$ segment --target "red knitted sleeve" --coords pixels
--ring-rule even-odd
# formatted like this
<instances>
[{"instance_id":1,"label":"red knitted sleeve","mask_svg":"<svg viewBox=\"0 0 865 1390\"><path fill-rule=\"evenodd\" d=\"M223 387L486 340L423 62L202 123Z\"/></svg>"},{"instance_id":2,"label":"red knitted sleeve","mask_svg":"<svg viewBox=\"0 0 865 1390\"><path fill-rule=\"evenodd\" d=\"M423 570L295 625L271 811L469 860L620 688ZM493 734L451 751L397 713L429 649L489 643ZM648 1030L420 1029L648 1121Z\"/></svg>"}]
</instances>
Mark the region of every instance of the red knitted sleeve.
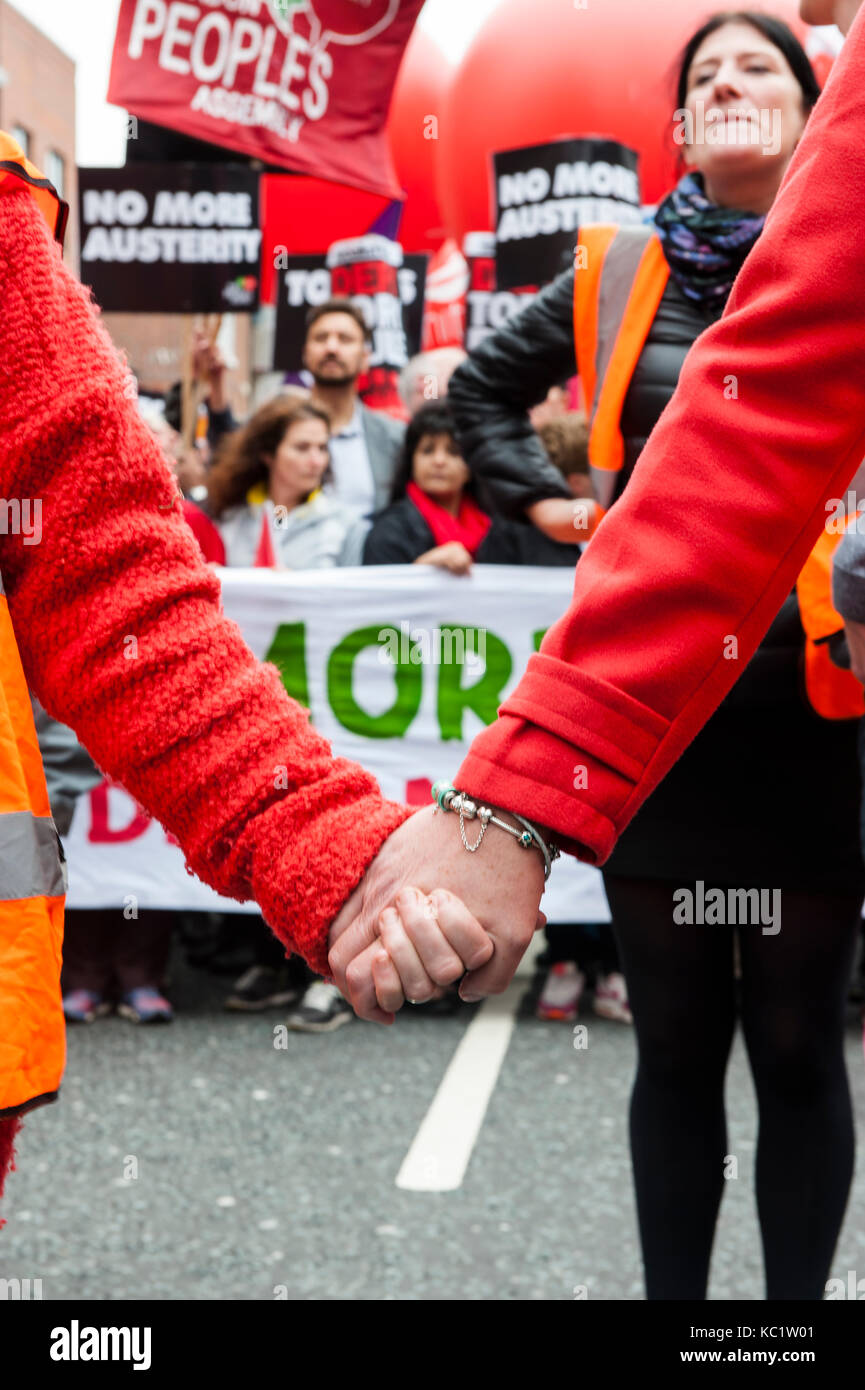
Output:
<instances>
[{"instance_id":1,"label":"red knitted sleeve","mask_svg":"<svg viewBox=\"0 0 865 1390\"><path fill-rule=\"evenodd\" d=\"M219 587L180 511L171 474L135 404L132 378L101 323L89 293L69 272L30 194L18 190L0 195L0 482L5 504L17 502L28 525L0 534L0 567L28 681L50 714L71 726L101 769L123 784L142 806L178 838L189 868L224 896L256 900L278 938L326 975L327 927L387 837L412 809L384 800L373 777L348 759L332 758L329 743L308 726L308 711L287 697L275 668L257 663L236 626L221 615Z\"/></svg>"}]
</instances>

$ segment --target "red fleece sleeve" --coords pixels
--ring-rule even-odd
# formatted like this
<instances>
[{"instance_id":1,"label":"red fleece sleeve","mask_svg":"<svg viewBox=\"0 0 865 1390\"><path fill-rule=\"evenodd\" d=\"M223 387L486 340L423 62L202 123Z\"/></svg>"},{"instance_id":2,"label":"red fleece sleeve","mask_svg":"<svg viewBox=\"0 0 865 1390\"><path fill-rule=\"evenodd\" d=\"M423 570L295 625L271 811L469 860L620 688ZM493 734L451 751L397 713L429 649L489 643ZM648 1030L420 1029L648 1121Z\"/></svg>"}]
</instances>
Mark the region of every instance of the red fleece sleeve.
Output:
<instances>
[{"instance_id":1,"label":"red fleece sleeve","mask_svg":"<svg viewBox=\"0 0 865 1390\"><path fill-rule=\"evenodd\" d=\"M5 499L28 500L32 522L41 514L41 533L0 534L0 566L27 679L49 713L71 726L101 769L126 786L142 806L178 838L190 869L225 896L255 900L278 937L327 974L327 927L387 837L412 809L384 800L373 777L348 759L332 758L329 744L308 725L308 711L287 697L275 668L257 663L236 626L221 615L219 587L180 511L171 472L136 408L130 375L99 320L88 291L69 273L30 194L17 190L0 194L0 484Z\"/></svg>"},{"instance_id":2,"label":"red fleece sleeve","mask_svg":"<svg viewBox=\"0 0 865 1390\"><path fill-rule=\"evenodd\" d=\"M603 522L577 567L571 609L549 632L494 724L476 739L455 780L461 787L555 828L571 852L594 862L604 862L625 826L733 685L778 610L826 520L828 499L840 497L865 454L865 373L863 369L865 154L865 13L862 8L814 112L760 236L737 280L722 320L701 335L684 364L677 389L651 436L622 498Z\"/></svg>"}]
</instances>

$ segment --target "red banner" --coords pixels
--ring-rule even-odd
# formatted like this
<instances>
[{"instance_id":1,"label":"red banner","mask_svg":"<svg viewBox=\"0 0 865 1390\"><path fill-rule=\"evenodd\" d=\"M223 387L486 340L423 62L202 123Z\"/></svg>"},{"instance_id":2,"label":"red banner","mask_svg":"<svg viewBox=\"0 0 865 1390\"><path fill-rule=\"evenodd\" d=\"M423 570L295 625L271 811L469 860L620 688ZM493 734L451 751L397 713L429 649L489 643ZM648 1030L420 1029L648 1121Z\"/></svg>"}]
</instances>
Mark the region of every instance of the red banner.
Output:
<instances>
[{"instance_id":1,"label":"red banner","mask_svg":"<svg viewBox=\"0 0 865 1390\"><path fill-rule=\"evenodd\" d=\"M107 100L142 118L278 166L308 172L391 198L401 195L383 127L402 54L424 0L198 0L121 0Z\"/></svg>"}]
</instances>

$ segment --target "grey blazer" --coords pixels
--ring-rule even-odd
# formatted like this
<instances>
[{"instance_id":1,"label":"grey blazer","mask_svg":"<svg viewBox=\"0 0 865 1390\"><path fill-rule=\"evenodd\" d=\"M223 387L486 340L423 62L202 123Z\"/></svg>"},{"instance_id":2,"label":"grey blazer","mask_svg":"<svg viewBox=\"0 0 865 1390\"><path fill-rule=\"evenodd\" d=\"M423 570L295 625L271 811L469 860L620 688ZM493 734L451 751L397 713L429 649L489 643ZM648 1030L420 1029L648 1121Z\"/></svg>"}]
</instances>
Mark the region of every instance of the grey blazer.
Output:
<instances>
[{"instance_id":1,"label":"grey blazer","mask_svg":"<svg viewBox=\"0 0 865 1390\"><path fill-rule=\"evenodd\" d=\"M374 511L377 512L389 504L392 483L402 448L405 432L405 425L382 411L372 411L359 402L366 446L374 482Z\"/></svg>"}]
</instances>

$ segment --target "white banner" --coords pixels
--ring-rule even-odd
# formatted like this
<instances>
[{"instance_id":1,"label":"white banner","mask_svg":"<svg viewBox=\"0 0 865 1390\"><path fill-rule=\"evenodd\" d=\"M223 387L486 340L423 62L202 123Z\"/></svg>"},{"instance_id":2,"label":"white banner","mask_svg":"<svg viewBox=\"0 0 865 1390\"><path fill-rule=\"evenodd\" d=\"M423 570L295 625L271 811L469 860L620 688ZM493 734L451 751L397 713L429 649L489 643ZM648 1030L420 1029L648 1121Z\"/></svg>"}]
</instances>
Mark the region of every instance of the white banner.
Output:
<instances>
[{"instance_id":1,"label":"white banner","mask_svg":"<svg viewBox=\"0 0 865 1390\"><path fill-rule=\"evenodd\" d=\"M518 680L545 630L567 609L574 579L571 569L479 566L466 578L425 566L391 566L297 572L221 569L225 615L237 622L255 656L277 663L289 693L310 708L313 724L331 742L334 753L356 760L373 772L387 798L429 804L431 783L454 775L475 735L496 717L496 709ZM222 898L185 871L182 854L160 826L143 815L122 788L102 784L80 800L66 844L69 863L68 906L256 910ZM541 907L552 922L604 921L609 918L600 872L567 856L555 866Z\"/></svg>"}]
</instances>

